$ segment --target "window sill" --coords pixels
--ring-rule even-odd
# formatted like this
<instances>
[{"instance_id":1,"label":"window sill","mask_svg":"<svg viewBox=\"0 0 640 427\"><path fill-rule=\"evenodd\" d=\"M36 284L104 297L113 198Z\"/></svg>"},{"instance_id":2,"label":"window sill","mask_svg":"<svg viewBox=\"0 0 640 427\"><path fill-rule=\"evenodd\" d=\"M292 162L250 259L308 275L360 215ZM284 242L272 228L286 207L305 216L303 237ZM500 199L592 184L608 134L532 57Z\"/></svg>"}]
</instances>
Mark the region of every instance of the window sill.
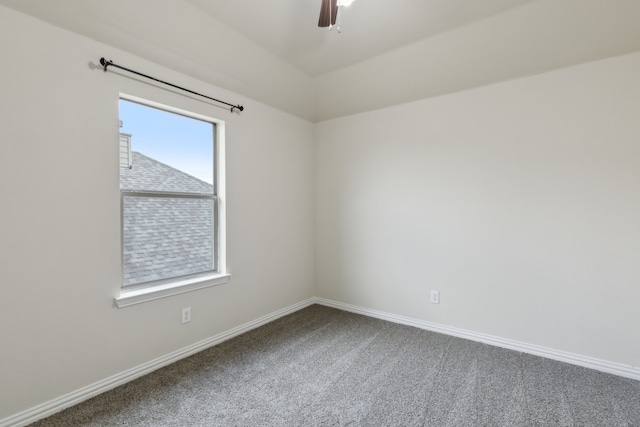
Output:
<instances>
[{"instance_id":1,"label":"window sill","mask_svg":"<svg viewBox=\"0 0 640 427\"><path fill-rule=\"evenodd\" d=\"M163 298L200 289L225 283L229 281L231 274L226 273L224 274L215 274L189 279L174 282L142 289L130 290L132 291L123 290L115 299L116 307L121 308Z\"/></svg>"}]
</instances>

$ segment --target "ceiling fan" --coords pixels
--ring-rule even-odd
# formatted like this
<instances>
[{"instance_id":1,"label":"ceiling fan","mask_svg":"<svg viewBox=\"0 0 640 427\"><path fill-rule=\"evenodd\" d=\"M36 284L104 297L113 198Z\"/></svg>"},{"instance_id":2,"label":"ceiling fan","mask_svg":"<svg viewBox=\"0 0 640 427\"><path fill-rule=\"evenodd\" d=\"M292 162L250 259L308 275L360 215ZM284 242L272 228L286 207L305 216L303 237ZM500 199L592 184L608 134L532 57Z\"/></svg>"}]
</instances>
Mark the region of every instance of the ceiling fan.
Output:
<instances>
[{"instance_id":1,"label":"ceiling fan","mask_svg":"<svg viewBox=\"0 0 640 427\"><path fill-rule=\"evenodd\" d=\"M339 7L344 6L348 6L355 0L321 0L321 6L318 24L319 27L328 27L331 29L336 23L337 18L338 20L338 32L341 31L339 19Z\"/></svg>"}]
</instances>

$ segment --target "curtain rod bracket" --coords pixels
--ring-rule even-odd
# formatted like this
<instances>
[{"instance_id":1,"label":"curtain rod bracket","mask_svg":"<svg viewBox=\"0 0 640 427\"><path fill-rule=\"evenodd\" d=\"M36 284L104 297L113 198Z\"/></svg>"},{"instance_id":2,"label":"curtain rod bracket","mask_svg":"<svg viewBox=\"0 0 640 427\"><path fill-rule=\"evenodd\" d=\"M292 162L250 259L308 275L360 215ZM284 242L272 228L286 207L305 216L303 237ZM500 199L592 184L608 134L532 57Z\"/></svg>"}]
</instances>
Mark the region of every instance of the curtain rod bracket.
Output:
<instances>
[{"instance_id":1,"label":"curtain rod bracket","mask_svg":"<svg viewBox=\"0 0 640 427\"><path fill-rule=\"evenodd\" d=\"M232 114L236 109L242 112L245 108L241 105L234 105L202 94L182 87L156 78L122 66L116 64L111 60L107 60L102 56L99 61L103 67L103 71L106 72L108 67L111 66L118 68L155 81L172 87L213 101L229 106Z\"/></svg>"},{"instance_id":2,"label":"curtain rod bracket","mask_svg":"<svg viewBox=\"0 0 640 427\"><path fill-rule=\"evenodd\" d=\"M108 61L103 57L101 58L100 59L100 63L103 67L103 71L106 72L108 66L113 64L113 61Z\"/></svg>"}]
</instances>

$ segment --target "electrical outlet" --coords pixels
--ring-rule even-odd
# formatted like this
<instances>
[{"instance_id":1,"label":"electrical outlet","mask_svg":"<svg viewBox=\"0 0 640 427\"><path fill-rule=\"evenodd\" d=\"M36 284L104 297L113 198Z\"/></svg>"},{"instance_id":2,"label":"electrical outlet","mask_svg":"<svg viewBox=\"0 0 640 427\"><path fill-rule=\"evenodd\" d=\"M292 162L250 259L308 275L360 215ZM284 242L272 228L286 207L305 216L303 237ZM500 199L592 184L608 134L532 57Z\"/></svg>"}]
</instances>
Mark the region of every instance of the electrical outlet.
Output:
<instances>
[{"instance_id":1,"label":"electrical outlet","mask_svg":"<svg viewBox=\"0 0 640 427\"><path fill-rule=\"evenodd\" d=\"M440 300L439 295L439 291L435 290L431 290L430 298L430 302L433 304L439 304Z\"/></svg>"},{"instance_id":2,"label":"electrical outlet","mask_svg":"<svg viewBox=\"0 0 640 427\"><path fill-rule=\"evenodd\" d=\"M191 320L191 308L189 307L182 309L182 324L189 323Z\"/></svg>"}]
</instances>

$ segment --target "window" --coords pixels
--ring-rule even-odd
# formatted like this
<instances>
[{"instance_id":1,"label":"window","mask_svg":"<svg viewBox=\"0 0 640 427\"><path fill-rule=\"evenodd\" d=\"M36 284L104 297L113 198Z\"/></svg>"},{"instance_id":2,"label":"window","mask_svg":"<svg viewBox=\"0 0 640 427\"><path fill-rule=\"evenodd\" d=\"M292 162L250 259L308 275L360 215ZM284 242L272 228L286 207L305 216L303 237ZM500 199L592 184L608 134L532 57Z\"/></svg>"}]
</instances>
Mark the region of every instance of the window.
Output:
<instances>
[{"instance_id":1,"label":"window","mask_svg":"<svg viewBox=\"0 0 640 427\"><path fill-rule=\"evenodd\" d=\"M161 290L167 295L184 291L174 291L176 286L193 285L221 274L220 204L220 129L221 123L209 118L134 98L120 98L120 173L122 253L122 295L142 295Z\"/></svg>"}]
</instances>

